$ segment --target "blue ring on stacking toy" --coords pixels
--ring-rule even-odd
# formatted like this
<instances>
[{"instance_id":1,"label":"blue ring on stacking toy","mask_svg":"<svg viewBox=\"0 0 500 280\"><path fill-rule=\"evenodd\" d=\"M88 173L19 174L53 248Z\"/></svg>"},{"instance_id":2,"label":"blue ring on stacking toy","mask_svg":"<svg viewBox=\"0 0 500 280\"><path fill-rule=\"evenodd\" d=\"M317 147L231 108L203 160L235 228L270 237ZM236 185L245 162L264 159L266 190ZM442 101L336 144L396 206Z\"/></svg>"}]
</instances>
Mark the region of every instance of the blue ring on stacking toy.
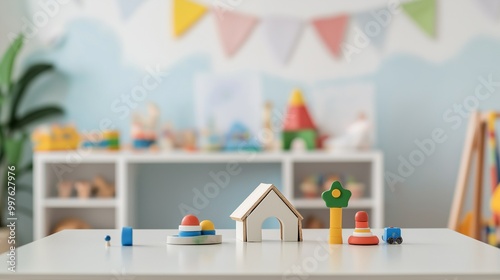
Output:
<instances>
[{"instance_id":1,"label":"blue ring on stacking toy","mask_svg":"<svg viewBox=\"0 0 500 280\"><path fill-rule=\"evenodd\" d=\"M188 237L199 236L201 235L201 231L179 231L179 232L178 236L181 237Z\"/></svg>"},{"instance_id":2,"label":"blue ring on stacking toy","mask_svg":"<svg viewBox=\"0 0 500 280\"><path fill-rule=\"evenodd\" d=\"M205 235L216 235L216 234L215 230L205 230L200 232L202 233L200 234Z\"/></svg>"}]
</instances>

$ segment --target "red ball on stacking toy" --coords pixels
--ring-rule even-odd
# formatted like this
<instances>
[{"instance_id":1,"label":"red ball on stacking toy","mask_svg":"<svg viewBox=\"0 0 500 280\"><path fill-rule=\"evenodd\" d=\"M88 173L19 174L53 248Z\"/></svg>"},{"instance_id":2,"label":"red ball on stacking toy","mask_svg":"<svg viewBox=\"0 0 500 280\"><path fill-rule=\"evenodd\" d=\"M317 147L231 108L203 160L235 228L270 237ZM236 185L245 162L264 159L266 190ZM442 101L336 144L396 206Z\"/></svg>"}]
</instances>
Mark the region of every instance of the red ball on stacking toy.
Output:
<instances>
[{"instance_id":1,"label":"red ball on stacking toy","mask_svg":"<svg viewBox=\"0 0 500 280\"><path fill-rule=\"evenodd\" d=\"M189 214L191 215L187 215L182 219L181 224L181 225L186 226L199 226L200 223L199 220L196 216Z\"/></svg>"}]
</instances>

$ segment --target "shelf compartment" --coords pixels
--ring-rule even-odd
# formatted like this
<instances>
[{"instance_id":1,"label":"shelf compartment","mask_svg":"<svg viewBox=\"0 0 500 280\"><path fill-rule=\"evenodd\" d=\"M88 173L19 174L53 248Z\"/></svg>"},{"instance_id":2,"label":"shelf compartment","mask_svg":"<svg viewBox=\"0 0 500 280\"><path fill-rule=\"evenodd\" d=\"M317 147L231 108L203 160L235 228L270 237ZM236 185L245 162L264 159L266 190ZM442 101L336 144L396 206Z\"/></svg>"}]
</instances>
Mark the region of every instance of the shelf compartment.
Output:
<instances>
[{"instance_id":1,"label":"shelf compartment","mask_svg":"<svg viewBox=\"0 0 500 280\"><path fill-rule=\"evenodd\" d=\"M44 201L44 206L47 208L112 208L117 206L117 200L113 198L91 198L87 199L73 198L49 198Z\"/></svg>"},{"instance_id":2,"label":"shelf compartment","mask_svg":"<svg viewBox=\"0 0 500 280\"><path fill-rule=\"evenodd\" d=\"M319 209L326 208L325 203L323 200L318 198L319 199L297 199L293 200L293 204L296 208L309 209ZM348 207L351 208L356 208L360 209L367 208L372 208L374 205L373 200L368 198L364 198L360 199L351 199L349 202Z\"/></svg>"}]
</instances>

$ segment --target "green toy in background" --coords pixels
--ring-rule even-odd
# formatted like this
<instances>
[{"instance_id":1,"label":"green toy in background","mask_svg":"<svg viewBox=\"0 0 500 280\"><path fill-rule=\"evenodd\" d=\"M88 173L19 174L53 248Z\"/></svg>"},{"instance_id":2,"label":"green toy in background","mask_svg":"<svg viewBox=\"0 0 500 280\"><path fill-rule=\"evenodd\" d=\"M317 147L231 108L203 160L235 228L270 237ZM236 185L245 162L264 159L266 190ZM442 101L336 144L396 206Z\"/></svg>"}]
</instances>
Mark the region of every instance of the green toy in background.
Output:
<instances>
[{"instance_id":1,"label":"green toy in background","mask_svg":"<svg viewBox=\"0 0 500 280\"><path fill-rule=\"evenodd\" d=\"M314 125L304 101L301 91L297 89L292 92L285 120L282 137L283 141L283 150L289 150L302 149L313 150L316 148L317 134L316 126ZM302 148L298 145L304 146Z\"/></svg>"}]
</instances>

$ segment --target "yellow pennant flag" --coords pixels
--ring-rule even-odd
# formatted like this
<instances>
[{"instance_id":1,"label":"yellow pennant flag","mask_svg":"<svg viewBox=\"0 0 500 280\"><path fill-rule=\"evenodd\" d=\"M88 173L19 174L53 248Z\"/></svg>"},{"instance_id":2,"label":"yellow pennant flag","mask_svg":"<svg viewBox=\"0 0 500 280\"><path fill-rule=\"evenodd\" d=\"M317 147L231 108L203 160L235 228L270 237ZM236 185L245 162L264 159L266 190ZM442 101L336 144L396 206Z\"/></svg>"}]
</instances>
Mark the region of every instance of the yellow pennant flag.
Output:
<instances>
[{"instance_id":1,"label":"yellow pennant flag","mask_svg":"<svg viewBox=\"0 0 500 280\"><path fill-rule=\"evenodd\" d=\"M177 37L181 36L184 33L196 22L206 13L207 9L206 7L195 2L188 0L173 0L173 28L174 36Z\"/></svg>"}]
</instances>

